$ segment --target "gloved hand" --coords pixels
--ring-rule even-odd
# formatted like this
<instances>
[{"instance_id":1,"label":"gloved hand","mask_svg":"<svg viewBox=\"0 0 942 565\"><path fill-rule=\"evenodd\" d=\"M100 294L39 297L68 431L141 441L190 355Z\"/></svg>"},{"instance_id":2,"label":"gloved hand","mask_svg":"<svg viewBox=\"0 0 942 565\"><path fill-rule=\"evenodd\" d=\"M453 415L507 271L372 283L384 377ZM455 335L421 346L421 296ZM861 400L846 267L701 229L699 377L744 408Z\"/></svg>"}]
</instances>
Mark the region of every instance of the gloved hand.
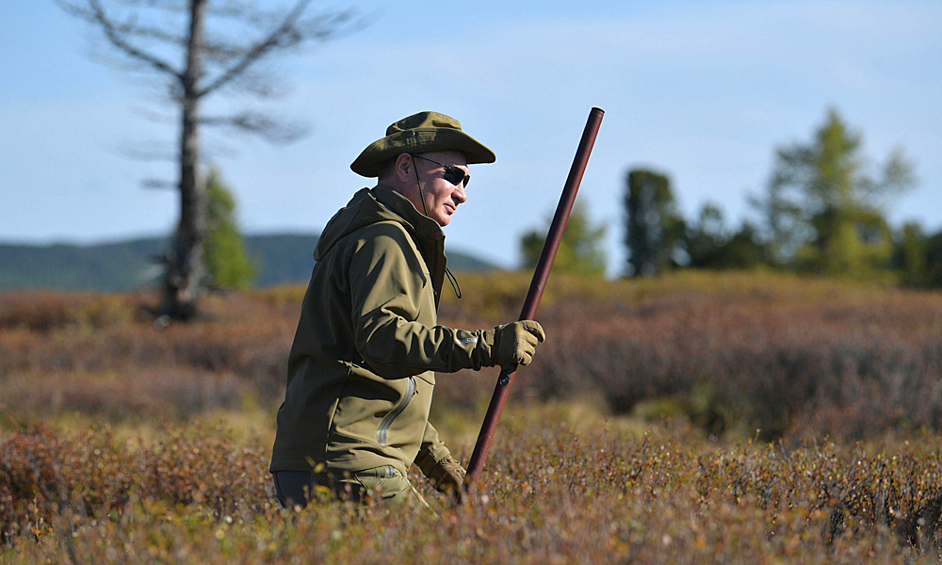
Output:
<instances>
[{"instance_id":1,"label":"gloved hand","mask_svg":"<svg viewBox=\"0 0 942 565\"><path fill-rule=\"evenodd\" d=\"M452 500L457 501L463 487L466 471L456 459L448 455L434 465L430 471L428 477L434 488L439 491L449 496Z\"/></svg>"},{"instance_id":2,"label":"gloved hand","mask_svg":"<svg viewBox=\"0 0 942 565\"><path fill-rule=\"evenodd\" d=\"M497 327L493 330L489 330L493 335L492 359L494 364L503 367L510 365L527 365L531 362L537 343L545 341L545 333L541 325L535 321L526 320L515 322Z\"/></svg>"}]
</instances>

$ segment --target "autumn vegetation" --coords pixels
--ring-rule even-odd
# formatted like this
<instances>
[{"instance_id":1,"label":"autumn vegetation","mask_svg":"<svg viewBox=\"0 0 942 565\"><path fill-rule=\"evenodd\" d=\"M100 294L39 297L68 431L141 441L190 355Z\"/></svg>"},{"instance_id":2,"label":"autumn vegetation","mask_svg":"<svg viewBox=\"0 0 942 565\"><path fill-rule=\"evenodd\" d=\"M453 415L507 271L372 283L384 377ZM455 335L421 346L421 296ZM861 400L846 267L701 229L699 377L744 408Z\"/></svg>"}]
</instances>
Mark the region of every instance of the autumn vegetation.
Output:
<instances>
[{"instance_id":1,"label":"autumn vegetation","mask_svg":"<svg viewBox=\"0 0 942 565\"><path fill-rule=\"evenodd\" d=\"M202 319L159 329L147 313L155 297L145 294L8 293L0 295L0 563L230 563L235 562L436 563L937 563L940 559L942 500L942 293L765 273L702 273L687 271L653 278L610 281L553 275L538 315L549 336L532 365L519 371L473 503L457 510L430 489L417 473L412 478L438 515L371 505L360 508L320 501L303 510L282 510L274 499L267 466L288 352L304 287L282 287L209 296L201 303ZM468 371L439 378L432 418L456 455L467 463L497 373ZM445 297L440 321L460 327L488 327L517 315L529 279L524 272L461 276L464 298Z\"/></svg>"}]
</instances>

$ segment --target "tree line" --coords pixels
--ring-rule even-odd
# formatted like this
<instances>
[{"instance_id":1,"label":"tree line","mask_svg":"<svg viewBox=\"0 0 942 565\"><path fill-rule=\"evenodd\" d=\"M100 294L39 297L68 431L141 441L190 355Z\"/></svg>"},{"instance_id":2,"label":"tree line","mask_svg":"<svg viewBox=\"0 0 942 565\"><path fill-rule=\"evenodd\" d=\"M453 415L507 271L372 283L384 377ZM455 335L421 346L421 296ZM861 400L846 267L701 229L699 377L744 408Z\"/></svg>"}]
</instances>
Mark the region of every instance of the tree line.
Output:
<instances>
[{"instance_id":1,"label":"tree line","mask_svg":"<svg viewBox=\"0 0 942 565\"><path fill-rule=\"evenodd\" d=\"M198 296L213 286L242 287L250 281L255 267L242 254L233 222L234 202L215 174L205 179L199 138L204 126L220 126L282 143L299 138L305 128L252 109L225 115L205 115L202 105L220 91L265 99L278 93L276 78L262 65L273 57L296 52L301 45L326 41L357 29L362 23L353 10L330 8L311 14L311 0L292 0L279 9L260 10L251 3L193 0L54 0L66 12L90 24L114 58L105 60L134 76L152 79L160 101L175 112L179 135L173 160L177 166L177 181L149 181L147 186L168 186L179 192L180 218L170 248L159 258L165 271L161 304L156 311L163 317L185 320L195 315ZM859 137L833 110L811 141L777 149L775 168L766 194L753 202L763 220L728 230L719 207L707 203L694 221L681 217L668 176L653 170L629 170L625 191L627 263L626 276L649 276L679 268L746 269L762 266L831 276L897 280L912 286L942 286L942 231L929 235L919 224L908 224L895 231L888 225L882 205L886 197L913 185L912 167L899 151L890 156L878 176L868 175ZM556 259L556 269L601 276L606 270L601 244L606 229L591 226L582 207L576 206ZM521 248L525 268L537 263L544 235L535 230L522 237Z\"/></svg>"},{"instance_id":2,"label":"tree line","mask_svg":"<svg viewBox=\"0 0 942 565\"><path fill-rule=\"evenodd\" d=\"M760 220L743 222L736 230L727 227L720 207L711 203L704 204L695 220L682 217L668 175L647 169L633 169L626 174L624 200L628 260L624 274L628 276L649 276L685 268L722 270L768 268L822 276L881 281L916 287L942 287L942 232L928 233L919 223L908 223L894 230L886 220L886 202L914 185L914 167L899 149L890 154L875 173L862 149L862 136L851 129L836 110L831 109L810 140L777 148L773 170L765 194L749 199Z\"/></svg>"},{"instance_id":3,"label":"tree line","mask_svg":"<svg viewBox=\"0 0 942 565\"><path fill-rule=\"evenodd\" d=\"M942 287L942 231L928 234L919 223L908 223L894 231L886 219L885 203L914 185L914 167L899 149L890 154L875 175L868 170L869 159L863 154L861 135L851 129L833 108L809 141L777 148L774 167L764 196L749 199L760 221L743 221L737 230L728 228L722 210L714 203L705 203L694 220L685 219L680 212L668 175L645 169L631 169L625 177L624 208L628 259L623 273L627 276L652 276L683 268L726 270L774 269L814 275L901 284L912 287ZM216 172L211 173L207 191L210 203L207 261L212 281L229 288L244 288L250 284L255 269L245 258L233 215L235 203ZM606 273L606 257L602 246L607 227L591 225L583 201L576 201L554 262L554 270L598 277ZM543 228L530 230L519 240L523 268L530 269L539 262L549 218Z\"/></svg>"}]
</instances>

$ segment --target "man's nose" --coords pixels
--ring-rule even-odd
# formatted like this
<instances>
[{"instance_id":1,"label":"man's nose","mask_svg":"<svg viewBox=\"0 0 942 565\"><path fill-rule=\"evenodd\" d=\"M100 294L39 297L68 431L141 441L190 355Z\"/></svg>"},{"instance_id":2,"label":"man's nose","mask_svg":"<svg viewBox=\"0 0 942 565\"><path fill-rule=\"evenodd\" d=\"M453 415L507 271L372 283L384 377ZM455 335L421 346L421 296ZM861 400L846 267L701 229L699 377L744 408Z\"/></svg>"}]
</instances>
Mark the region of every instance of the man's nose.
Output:
<instances>
[{"instance_id":1,"label":"man's nose","mask_svg":"<svg viewBox=\"0 0 942 565\"><path fill-rule=\"evenodd\" d=\"M467 196L463 186L463 183L459 182L457 186L456 184L456 189L453 193L453 197L456 202L460 204L467 200Z\"/></svg>"}]
</instances>

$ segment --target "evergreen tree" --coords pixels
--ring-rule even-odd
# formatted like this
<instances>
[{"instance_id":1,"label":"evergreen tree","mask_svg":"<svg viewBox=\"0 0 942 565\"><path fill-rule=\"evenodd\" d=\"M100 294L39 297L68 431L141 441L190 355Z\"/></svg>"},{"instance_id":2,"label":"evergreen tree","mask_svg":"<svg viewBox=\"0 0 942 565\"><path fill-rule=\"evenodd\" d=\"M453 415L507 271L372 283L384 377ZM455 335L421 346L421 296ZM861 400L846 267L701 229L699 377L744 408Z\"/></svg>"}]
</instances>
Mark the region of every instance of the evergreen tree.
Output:
<instances>
[{"instance_id":1,"label":"evergreen tree","mask_svg":"<svg viewBox=\"0 0 942 565\"><path fill-rule=\"evenodd\" d=\"M603 276L606 269L606 260L602 245L606 230L606 226L592 227L581 201L577 201L572 209L553 264L554 271L572 273L589 276ZM533 230L525 234L521 240L522 266L527 269L533 269L539 261L551 219L543 230Z\"/></svg>"},{"instance_id":2,"label":"evergreen tree","mask_svg":"<svg viewBox=\"0 0 942 565\"><path fill-rule=\"evenodd\" d=\"M927 239L920 225L915 223L907 223L903 227L899 235L894 258L894 266L899 270L902 283L907 286L923 286L928 283L927 262Z\"/></svg>"},{"instance_id":3,"label":"evergreen tree","mask_svg":"<svg viewBox=\"0 0 942 565\"><path fill-rule=\"evenodd\" d=\"M926 284L933 287L942 287L942 229L940 231L926 238L925 244L926 256Z\"/></svg>"},{"instance_id":4,"label":"evergreen tree","mask_svg":"<svg viewBox=\"0 0 942 565\"><path fill-rule=\"evenodd\" d=\"M897 235L894 257L894 266L900 274L900 280L905 286L920 287L942 287L942 231L927 236L918 223L906 223Z\"/></svg>"},{"instance_id":5,"label":"evergreen tree","mask_svg":"<svg viewBox=\"0 0 942 565\"><path fill-rule=\"evenodd\" d=\"M689 225L685 233L684 247L689 257L688 267L701 268L720 268L722 251L729 237L726 229L722 212L718 207L712 204L705 204L701 209L700 215L697 223Z\"/></svg>"},{"instance_id":6,"label":"evergreen tree","mask_svg":"<svg viewBox=\"0 0 942 565\"><path fill-rule=\"evenodd\" d=\"M882 199L909 187L912 182L911 166L900 151L894 152L888 159L878 179L866 173L866 160L861 153L861 136L850 130L835 110L831 110L810 143L798 143L777 150L776 161L766 200L761 204L766 213L773 259L781 265L821 274L859 278L870 278L889 268L893 252L892 235L883 216Z\"/></svg>"},{"instance_id":7,"label":"evergreen tree","mask_svg":"<svg viewBox=\"0 0 942 565\"><path fill-rule=\"evenodd\" d=\"M755 229L750 223L744 223L736 233L730 233L726 228L721 209L712 204L705 204L701 210L698 222L689 226L686 231L683 246L689 258L688 267L719 270L730 269L749 269L765 262L765 251L759 240Z\"/></svg>"},{"instance_id":8,"label":"evergreen tree","mask_svg":"<svg viewBox=\"0 0 942 565\"><path fill-rule=\"evenodd\" d=\"M627 232L625 241L629 254L627 274L631 276L649 276L669 270L676 265L674 260L685 231L685 224L676 209L668 177L646 170L632 170L627 175L625 200Z\"/></svg>"},{"instance_id":9,"label":"evergreen tree","mask_svg":"<svg viewBox=\"0 0 942 565\"><path fill-rule=\"evenodd\" d=\"M211 285L217 288L234 289L242 289L250 286L256 271L255 265L247 255L243 239L239 231L235 217L236 202L230 191L223 183L216 169L210 171L206 189L207 201L207 213L206 217L207 235L205 246L205 258Z\"/></svg>"}]
</instances>

